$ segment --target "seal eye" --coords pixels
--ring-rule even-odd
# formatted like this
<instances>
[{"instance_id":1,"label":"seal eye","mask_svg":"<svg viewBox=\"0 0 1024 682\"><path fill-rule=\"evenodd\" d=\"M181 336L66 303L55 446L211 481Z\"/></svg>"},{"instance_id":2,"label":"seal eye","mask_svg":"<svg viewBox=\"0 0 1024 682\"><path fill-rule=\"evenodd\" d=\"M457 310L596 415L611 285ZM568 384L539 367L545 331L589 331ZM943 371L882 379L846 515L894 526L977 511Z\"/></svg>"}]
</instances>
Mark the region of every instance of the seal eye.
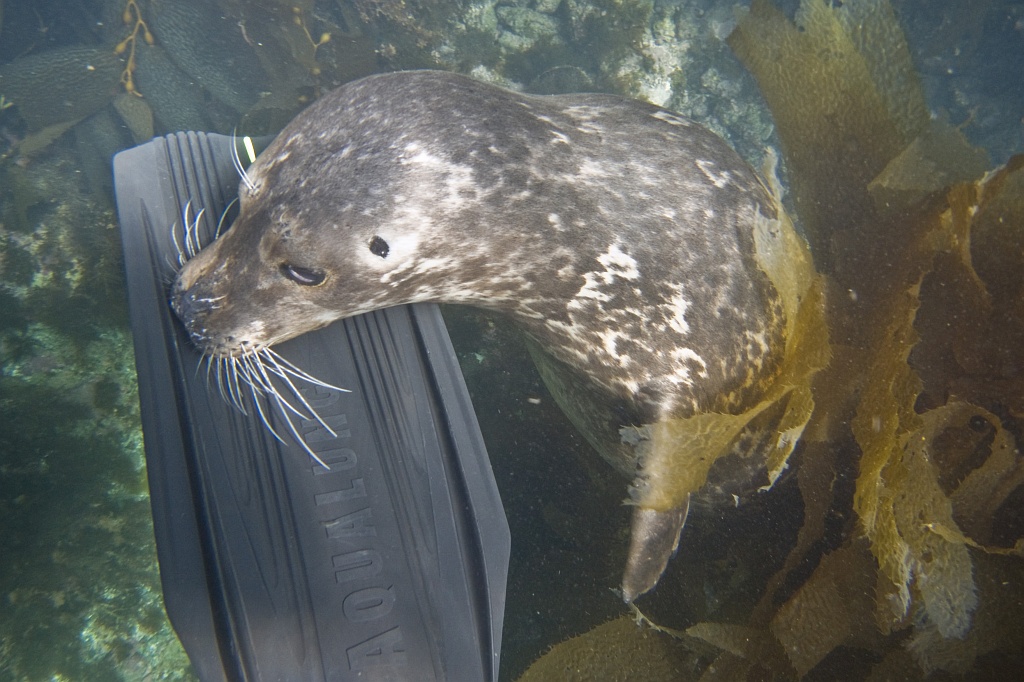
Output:
<instances>
[{"instance_id":1,"label":"seal eye","mask_svg":"<svg viewBox=\"0 0 1024 682\"><path fill-rule=\"evenodd\" d=\"M283 275L297 284L304 286L316 286L322 284L326 278L326 272L319 270L297 266L285 263L280 266L280 270Z\"/></svg>"},{"instance_id":2,"label":"seal eye","mask_svg":"<svg viewBox=\"0 0 1024 682\"><path fill-rule=\"evenodd\" d=\"M382 258L386 258L390 248L387 242L379 236L374 236L370 241L369 248L372 253Z\"/></svg>"}]
</instances>

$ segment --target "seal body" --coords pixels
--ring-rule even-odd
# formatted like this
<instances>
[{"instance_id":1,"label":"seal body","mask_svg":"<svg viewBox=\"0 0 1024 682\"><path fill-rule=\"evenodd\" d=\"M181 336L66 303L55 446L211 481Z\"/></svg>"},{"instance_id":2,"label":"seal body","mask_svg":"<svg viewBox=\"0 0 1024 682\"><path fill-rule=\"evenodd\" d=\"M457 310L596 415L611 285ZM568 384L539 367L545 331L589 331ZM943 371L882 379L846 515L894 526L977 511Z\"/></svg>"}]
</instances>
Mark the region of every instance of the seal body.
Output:
<instances>
[{"instance_id":1,"label":"seal body","mask_svg":"<svg viewBox=\"0 0 1024 682\"><path fill-rule=\"evenodd\" d=\"M241 355L353 315L397 304L429 300L474 305L509 314L556 370L544 379L572 374L607 407L602 418L613 441L619 426L654 422L709 411L731 412L750 401L778 371L785 327L777 292L754 260L753 224L777 211L771 195L748 165L719 137L689 120L650 104L599 94L530 96L447 73L424 71L377 75L350 83L322 97L291 122L248 170L249 181L240 187L240 216L227 233L183 266L173 287L172 304L198 347L208 355ZM637 462L615 442L600 449L621 471L634 476Z\"/></svg>"}]
</instances>

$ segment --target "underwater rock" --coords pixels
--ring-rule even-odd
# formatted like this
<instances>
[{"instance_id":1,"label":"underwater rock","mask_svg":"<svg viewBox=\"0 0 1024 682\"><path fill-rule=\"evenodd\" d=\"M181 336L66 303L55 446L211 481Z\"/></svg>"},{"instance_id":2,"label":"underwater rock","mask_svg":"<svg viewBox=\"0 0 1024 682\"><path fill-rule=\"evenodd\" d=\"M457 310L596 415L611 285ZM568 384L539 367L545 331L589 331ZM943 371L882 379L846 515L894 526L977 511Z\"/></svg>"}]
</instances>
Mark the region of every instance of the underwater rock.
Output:
<instances>
[{"instance_id":1,"label":"underwater rock","mask_svg":"<svg viewBox=\"0 0 1024 682\"><path fill-rule=\"evenodd\" d=\"M554 14L562 4L562 0L533 0L528 4L532 5L532 8L538 12L546 14Z\"/></svg>"},{"instance_id":2,"label":"underwater rock","mask_svg":"<svg viewBox=\"0 0 1024 682\"><path fill-rule=\"evenodd\" d=\"M499 40L503 45L520 50L526 50L542 40L555 41L560 41L558 21L550 15L523 7L501 5L495 8L499 23L507 30L499 32Z\"/></svg>"},{"instance_id":3,"label":"underwater rock","mask_svg":"<svg viewBox=\"0 0 1024 682\"><path fill-rule=\"evenodd\" d=\"M0 92L6 101L14 104L31 131L38 131L56 124L80 120L104 107L117 93L119 80L124 64L112 49L88 47L68 47L28 56L0 66Z\"/></svg>"},{"instance_id":4,"label":"underwater rock","mask_svg":"<svg viewBox=\"0 0 1024 682\"><path fill-rule=\"evenodd\" d=\"M597 91L591 78L585 71L573 66L565 65L554 67L545 71L531 81L525 90L530 93L546 95L591 92Z\"/></svg>"}]
</instances>

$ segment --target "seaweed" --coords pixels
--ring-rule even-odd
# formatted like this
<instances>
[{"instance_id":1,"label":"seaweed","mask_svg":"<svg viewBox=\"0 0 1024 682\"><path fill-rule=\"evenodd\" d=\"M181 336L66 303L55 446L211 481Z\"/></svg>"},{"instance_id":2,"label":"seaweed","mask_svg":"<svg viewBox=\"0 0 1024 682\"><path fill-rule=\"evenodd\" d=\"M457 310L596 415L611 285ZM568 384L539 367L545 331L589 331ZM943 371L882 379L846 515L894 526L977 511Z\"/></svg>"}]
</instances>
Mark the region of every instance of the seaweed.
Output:
<instances>
[{"instance_id":1,"label":"seaweed","mask_svg":"<svg viewBox=\"0 0 1024 682\"><path fill-rule=\"evenodd\" d=\"M810 238L817 266L829 279L828 327L833 339L834 362L814 384L815 412L804 457L828 447L857 460L859 469L852 505L858 523L779 606L771 598L824 533L822 500L840 503L827 489L834 481L820 472L800 488L808 504L800 540L751 619L784 646L791 667L775 664L774 672L785 677L808 675L842 645L887 652L875 672L964 672L980 653L977 632L1006 613L988 598L976 576L979 555L1019 555L1023 542L1012 548L989 547L998 511L1023 481L1015 434L1019 432L1020 336L1012 319L1021 313L1022 159L986 174L987 157L947 123L930 119L894 14L885 0L860 0L833 9L820 0L803 0L792 23L766 0L756 0L728 42L757 78L777 124L799 219ZM768 660L742 652L746 671ZM907 657L899 648L905 632L911 632Z\"/></svg>"},{"instance_id":2,"label":"seaweed","mask_svg":"<svg viewBox=\"0 0 1024 682\"><path fill-rule=\"evenodd\" d=\"M765 398L797 401L788 417L791 436L803 433L798 480L805 521L783 567L768 581L764 594L745 622L699 623L675 633L686 647L707 657L702 679L871 677L875 679L918 678L939 671L1007 678L1019 670L1022 638L1016 625L1024 599L1024 540L1012 536L1024 475L1020 444L1024 421L1024 156L988 172L988 158L948 122L930 117L895 14L886 0L854 0L834 7L822 0L802 0L792 22L767 0L755 0L727 41L758 81L776 122L797 217L809 240L818 276L797 257L800 313L828 303L825 315L794 316L787 346L787 369ZM649 427L647 467L672 462L660 472L683 490L702 486L710 458L734 436L743 417L702 416L682 423ZM671 500L679 491L640 489L642 501ZM839 487L847 466L856 472L851 491ZM775 452L775 464L788 462L786 448ZM763 269L789 268L784 259Z\"/></svg>"},{"instance_id":3,"label":"seaweed","mask_svg":"<svg viewBox=\"0 0 1024 682\"><path fill-rule=\"evenodd\" d=\"M143 18L141 10L135 0L127 0L122 16L122 20L125 25L132 27L130 34L114 47L114 53L120 55L127 52L127 57L120 81L127 93L142 96L135 87L134 78L134 73L136 66L136 55L137 41L140 30L146 45L155 45L155 40L147 24Z\"/></svg>"},{"instance_id":4,"label":"seaweed","mask_svg":"<svg viewBox=\"0 0 1024 682\"><path fill-rule=\"evenodd\" d=\"M638 628L628 616L621 616L578 636L557 644L533 665L519 678L520 682L559 680L621 680L634 679L649 682L672 682L687 678L686 673L693 669L691 653L666 635Z\"/></svg>"},{"instance_id":5,"label":"seaweed","mask_svg":"<svg viewBox=\"0 0 1024 682\"><path fill-rule=\"evenodd\" d=\"M123 66L122 59L110 50L94 47L65 47L25 57L0 66L0 91L7 102L13 103L31 131L36 132L53 125L77 121L102 108L113 98Z\"/></svg>"},{"instance_id":6,"label":"seaweed","mask_svg":"<svg viewBox=\"0 0 1024 682\"><path fill-rule=\"evenodd\" d=\"M804 524L782 567L769 579L759 602L743 622L701 622L671 633L704 665L702 679L837 677L917 678L938 672L1006 677L1019 669L1023 639L1014 624L1024 603L1024 540L1013 535L1024 475L1020 444L1024 425L1024 155L990 172L987 153L971 145L958 128L930 116L896 17L886 0L856 0L834 7L822 0L802 0L792 22L767 0L755 0L727 41L759 83L777 126L797 218L810 243L815 267L800 247L761 251L782 256L761 265L788 301L786 368L764 395L764 401L787 401L781 439L768 467L774 476L789 462L790 442L800 436L798 483L804 506ZM638 503L666 508L703 485L711 465L753 415L707 415L639 429L649 478L636 490ZM801 272L789 287L778 273ZM750 411L768 410L763 401Z\"/></svg>"}]
</instances>

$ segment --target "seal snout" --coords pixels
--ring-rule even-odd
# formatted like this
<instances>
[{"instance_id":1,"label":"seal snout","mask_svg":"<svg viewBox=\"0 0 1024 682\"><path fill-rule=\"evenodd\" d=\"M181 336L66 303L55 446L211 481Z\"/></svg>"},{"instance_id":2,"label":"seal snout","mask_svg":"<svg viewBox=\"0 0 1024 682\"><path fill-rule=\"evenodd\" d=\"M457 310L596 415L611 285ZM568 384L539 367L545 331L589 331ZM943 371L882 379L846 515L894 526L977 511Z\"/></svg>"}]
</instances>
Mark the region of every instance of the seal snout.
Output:
<instances>
[{"instance_id":1,"label":"seal snout","mask_svg":"<svg viewBox=\"0 0 1024 682\"><path fill-rule=\"evenodd\" d=\"M187 326L198 318L208 314L214 307L213 301L207 296L201 296L195 291L176 284L173 290L170 303L174 311L182 322Z\"/></svg>"},{"instance_id":2,"label":"seal snout","mask_svg":"<svg viewBox=\"0 0 1024 682\"><path fill-rule=\"evenodd\" d=\"M192 343L205 354L211 353L211 339L207 331L205 321L212 311L217 308L216 299L209 291L205 291L200 287L186 287L179 277L175 283L171 293L170 304L175 313L184 326Z\"/></svg>"}]
</instances>

